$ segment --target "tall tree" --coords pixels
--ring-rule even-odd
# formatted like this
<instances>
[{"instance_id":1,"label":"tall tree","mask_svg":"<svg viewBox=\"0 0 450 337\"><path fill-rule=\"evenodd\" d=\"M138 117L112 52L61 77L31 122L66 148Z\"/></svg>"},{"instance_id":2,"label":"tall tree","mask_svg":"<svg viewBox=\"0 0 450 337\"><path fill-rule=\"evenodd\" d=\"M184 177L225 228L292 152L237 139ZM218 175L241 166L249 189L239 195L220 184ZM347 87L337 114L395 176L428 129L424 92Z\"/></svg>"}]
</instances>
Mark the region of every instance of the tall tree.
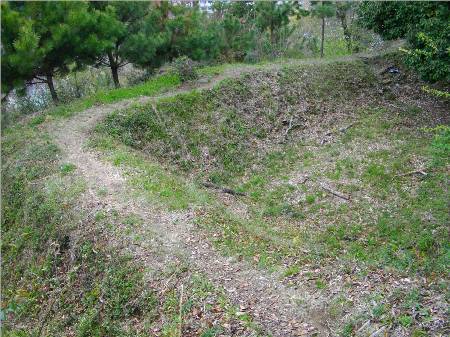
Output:
<instances>
[{"instance_id":1,"label":"tall tree","mask_svg":"<svg viewBox=\"0 0 450 337\"><path fill-rule=\"evenodd\" d=\"M149 68L154 68L176 57L184 55L196 60L210 59L218 56L220 49L218 42L219 33L216 24L208 22L206 14L201 12L198 6L191 6L192 4L173 4L166 2L162 2L157 5L152 5L150 9L142 21L137 32L127 39L124 45L127 57L130 61L139 66Z\"/></svg>"},{"instance_id":2,"label":"tall tree","mask_svg":"<svg viewBox=\"0 0 450 337\"><path fill-rule=\"evenodd\" d=\"M311 4L312 6L311 11L312 15L317 17L321 19L321 38L320 57L322 58L324 54L324 50L325 28L325 18L329 18L334 16L336 12L336 8L334 3L330 1L312 1Z\"/></svg>"},{"instance_id":3,"label":"tall tree","mask_svg":"<svg viewBox=\"0 0 450 337\"><path fill-rule=\"evenodd\" d=\"M167 22L172 19L171 5L165 2L161 3L152 3L146 15L140 20L139 29L125 40L123 46L124 56L133 63L141 67L152 68L159 66L168 59L172 37L170 31L167 27Z\"/></svg>"},{"instance_id":4,"label":"tall tree","mask_svg":"<svg viewBox=\"0 0 450 337\"><path fill-rule=\"evenodd\" d=\"M281 28L289 23L289 17L293 12L293 5L289 2L282 2L280 3L276 1L257 1L255 6L256 18L256 24L261 31L269 30L271 43L274 44L278 41L278 32Z\"/></svg>"},{"instance_id":5,"label":"tall tree","mask_svg":"<svg viewBox=\"0 0 450 337\"><path fill-rule=\"evenodd\" d=\"M39 38L32 28L32 22L30 19L20 15L17 11L12 10L8 3L4 2L1 5L1 18L2 22L1 31L2 42L1 51L1 79L2 101L4 101L10 92L15 88L24 88L26 81L31 80L34 76L34 69L39 62L42 56L38 48Z\"/></svg>"},{"instance_id":6,"label":"tall tree","mask_svg":"<svg viewBox=\"0 0 450 337\"><path fill-rule=\"evenodd\" d=\"M347 20L347 14L352 8L354 4L353 2L347 1L336 1L336 17L340 20L342 29L343 29L344 39L345 39L348 52L352 52L352 37L351 30L349 27Z\"/></svg>"},{"instance_id":7,"label":"tall tree","mask_svg":"<svg viewBox=\"0 0 450 337\"><path fill-rule=\"evenodd\" d=\"M213 59L220 54L219 27L216 22L208 20L207 14L200 11L199 7L175 6L171 9L173 18L166 22L166 27L171 36L171 40L169 56L171 58L185 55L195 60L204 60Z\"/></svg>"},{"instance_id":8,"label":"tall tree","mask_svg":"<svg viewBox=\"0 0 450 337\"><path fill-rule=\"evenodd\" d=\"M247 52L253 48L255 41L255 22L254 17L255 13L254 8L254 3L251 1L233 1L229 2L217 1L213 3L213 14L216 21L220 27L220 37L218 41L221 45L222 54L229 59L242 61L244 58Z\"/></svg>"},{"instance_id":9,"label":"tall tree","mask_svg":"<svg viewBox=\"0 0 450 337\"><path fill-rule=\"evenodd\" d=\"M148 12L150 6L149 2L126 1L91 1L91 10L100 11L99 22L99 27L107 41L106 48L98 57L97 64L107 66L111 69L112 77L116 88L120 87L119 74L118 76L119 69L129 63L126 55L127 53L125 41L138 32L143 19Z\"/></svg>"},{"instance_id":10,"label":"tall tree","mask_svg":"<svg viewBox=\"0 0 450 337\"><path fill-rule=\"evenodd\" d=\"M18 43L23 35L23 30L7 27L18 23L4 22L8 34L2 36L2 44L5 49L6 58L15 60L9 63L17 72L19 78L24 77L30 83L43 83L47 84L53 100L57 103L58 99L54 84L54 77L68 72L71 66L79 67L94 61L96 55L105 49L107 41L100 36L97 28L98 16L88 11L88 4L84 2L11 2L7 11L9 16L14 16L27 23L28 35L32 41L33 48L31 55L36 58L32 60L22 52L23 47ZM26 76L22 76L20 68L23 63L28 71Z\"/></svg>"}]
</instances>

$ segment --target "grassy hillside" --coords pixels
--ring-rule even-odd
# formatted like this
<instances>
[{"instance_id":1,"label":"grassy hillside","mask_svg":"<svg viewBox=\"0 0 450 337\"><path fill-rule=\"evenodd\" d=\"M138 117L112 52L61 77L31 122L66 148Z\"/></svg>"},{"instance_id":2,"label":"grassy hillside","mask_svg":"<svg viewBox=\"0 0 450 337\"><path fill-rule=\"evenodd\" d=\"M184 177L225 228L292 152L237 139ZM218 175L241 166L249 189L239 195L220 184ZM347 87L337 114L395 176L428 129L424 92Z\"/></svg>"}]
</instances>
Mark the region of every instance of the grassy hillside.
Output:
<instances>
[{"instance_id":1,"label":"grassy hillside","mask_svg":"<svg viewBox=\"0 0 450 337\"><path fill-rule=\"evenodd\" d=\"M212 89L192 92L115 112L98 125L88 144L124 172L131 188L169 211L192 210L197 227L222 253L242 259L267 272L278 271L281 283L302 288L315 296L311 303L300 303L305 309L316 308L336 335L352 336L370 320L368 335L384 327L388 333L419 336L436 335L445 330L450 246L448 240L448 171L450 155L449 101L423 92L414 75L407 72L394 56L373 59L262 66L237 78L225 80ZM87 183L77 172L77 163L68 163L46 129L53 120L42 114L4 131L2 142L2 304L3 332L8 336L114 336L143 335L179 336L182 332L198 336L263 334L248 315L232 305L223 291L213 285L181 259L150 271L123 249L142 241L138 228L143 223L138 214L123 214L105 204L86 205ZM164 76L140 87L116 90L50 112L49 116L70 117L81 109L137 96L155 94L178 86L178 79ZM204 186L205 181L246 195L236 197ZM400 67L400 75L381 74L388 64ZM94 192L101 196L109 192L100 189ZM151 231L144 234L153 243ZM213 72L220 75L222 66Z\"/></svg>"},{"instance_id":2,"label":"grassy hillside","mask_svg":"<svg viewBox=\"0 0 450 337\"><path fill-rule=\"evenodd\" d=\"M162 336L180 336L181 322L193 335L210 336L232 330L244 334L254 331L250 315L236 316L237 309L233 307L221 289L216 288L200 274L191 270L184 261L166 264L162 270L155 266L150 279L142 261L134 259L112 240L115 234L124 237L141 221L138 215L122 214L106 205L87 205L83 203L86 187L85 181L75 173L77 169L76 163L65 162L61 152L47 132L45 119L33 119L28 122L5 130L2 139L2 302L1 310L2 335L10 336L147 336L149 331Z\"/></svg>"},{"instance_id":3,"label":"grassy hillside","mask_svg":"<svg viewBox=\"0 0 450 337\"><path fill-rule=\"evenodd\" d=\"M212 90L201 92L195 92L159 101L157 105L149 105L126 112L120 111L110 115L102 126L105 131L121 140L124 144L132 146L147 153L170 160L186 171L200 171L216 182L226 182L237 175L241 175L269 150L260 146L262 142L271 149L282 141L290 120L294 129L306 128L306 116L321 116L331 105L343 113L352 107L345 105L365 93L373 82L373 76L362 62L283 67L278 71L263 71L253 72L240 78L225 81Z\"/></svg>"},{"instance_id":4,"label":"grassy hillside","mask_svg":"<svg viewBox=\"0 0 450 337\"><path fill-rule=\"evenodd\" d=\"M449 248L448 235L448 180L449 150L448 101L440 101L422 92L414 75L407 73L394 57L377 59L282 67L276 70L260 70L222 83L211 90L187 94L111 114L99 127L90 144L107 153L107 159L129 171L131 185L172 208L200 207L195 222L224 253L242 257L261 267L284 270L285 282L303 285L320 294L328 319L344 335L352 335L368 318L380 326L387 325L391 331L405 331L419 335L441 331L440 315L445 315L443 294L448 287ZM245 193L244 197L235 198L206 190L201 184L207 181ZM386 66L393 63L400 68L400 75L382 74ZM155 169L159 160L163 168Z\"/></svg>"}]
</instances>

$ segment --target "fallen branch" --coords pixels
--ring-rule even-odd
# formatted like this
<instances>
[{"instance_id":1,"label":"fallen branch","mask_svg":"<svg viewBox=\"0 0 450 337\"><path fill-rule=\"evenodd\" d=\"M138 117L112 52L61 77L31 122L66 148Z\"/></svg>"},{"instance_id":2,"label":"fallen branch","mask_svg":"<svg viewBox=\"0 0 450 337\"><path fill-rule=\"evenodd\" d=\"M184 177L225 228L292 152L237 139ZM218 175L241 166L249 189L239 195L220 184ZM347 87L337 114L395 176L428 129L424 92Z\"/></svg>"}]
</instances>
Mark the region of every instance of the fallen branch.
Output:
<instances>
[{"instance_id":1,"label":"fallen branch","mask_svg":"<svg viewBox=\"0 0 450 337\"><path fill-rule=\"evenodd\" d=\"M305 176L304 178L300 183L300 184L304 184L309 180L309 176Z\"/></svg>"},{"instance_id":2,"label":"fallen branch","mask_svg":"<svg viewBox=\"0 0 450 337\"><path fill-rule=\"evenodd\" d=\"M397 176L399 177L412 175L415 174L420 174L424 176L427 176L428 174L422 170L421 169L417 169L417 170L410 171L405 173L396 175Z\"/></svg>"},{"instance_id":3,"label":"fallen branch","mask_svg":"<svg viewBox=\"0 0 450 337\"><path fill-rule=\"evenodd\" d=\"M289 121L288 126L284 133L284 141L282 141L282 143L287 141L288 135L290 131L294 129L302 126L302 124L296 123L298 124L293 124L293 117L291 117Z\"/></svg>"},{"instance_id":4,"label":"fallen branch","mask_svg":"<svg viewBox=\"0 0 450 337\"><path fill-rule=\"evenodd\" d=\"M319 185L323 188L323 189L331 194L343 199L347 201L351 201L351 199L347 196L326 186L322 184Z\"/></svg>"},{"instance_id":5,"label":"fallen branch","mask_svg":"<svg viewBox=\"0 0 450 337\"><path fill-rule=\"evenodd\" d=\"M332 135L332 131L327 131L324 135L320 143L320 145L324 145L327 140L326 136L327 137Z\"/></svg>"},{"instance_id":6,"label":"fallen branch","mask_svg":"<svg viewBox=\"0 0 450 337\"><path fill-rule=\"evenodd\" d=\"M333 131L327 131L324 135L320 143L320 145L324 145L327 140L327 136L328 137L333 135ZM344 133L349 129L357 123L355 122L353 122L348 125L344 127L341 127L338 131L342 133Z\"/></svg>"},{"instance_id":7,"label":"fallen branch","mask_svg":"<svg viewBox=\"0 0 450 337\"><path fill-rule=\"evenodd\" d=\"M355 122L353 122L348 125L339 129L340 132L343 133L349 129L357 123Z\"/></svg>"},{"instance_id":8,"label":"fallen branch","mask_svg":"<svg viewBox=\"0 0 450 337\"><path fill-rule=\"evenodd\" d=\"M227 188L222 187L214 184L212 183L206 182L202 184L205 187L215 189L220 191L224 193L230 194L236 196L246 196L246 193L242 192L240 192Z\"/></svg>"},{"instance_id":9,"label":"fallen branch","mask_svg":"<svg viewBox=\"0 0 450 337\"><path fill-rule=\"evenodd\" d=\"M284 136L287 136L288 133L291 129L292 127L293 117L292 115L289 121L288 127L285 132Z\"/></svg>"},{"instance_id":10,"label":"fallen branch","mask_svg":"<svg viewBox=\"0 0 450 337\"><path fill-rule=\"evenodd\" d=\"M180 321L179 326L179 337L181 337L183 336L182 332L183 322L182 312L183 302L183 294L184 288L182 283L181 288L181 290L179 306L179 317Z\"/></svg>"}]
</instances>

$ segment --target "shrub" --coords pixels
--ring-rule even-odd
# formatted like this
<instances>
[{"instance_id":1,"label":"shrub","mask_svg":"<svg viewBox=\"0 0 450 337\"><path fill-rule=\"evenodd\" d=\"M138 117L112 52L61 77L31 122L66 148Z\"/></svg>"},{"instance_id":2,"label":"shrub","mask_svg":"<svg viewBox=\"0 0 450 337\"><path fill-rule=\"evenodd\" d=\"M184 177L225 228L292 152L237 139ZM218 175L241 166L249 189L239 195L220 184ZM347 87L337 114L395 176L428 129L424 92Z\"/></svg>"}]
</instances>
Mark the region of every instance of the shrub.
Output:
<instances>
[{"instance_id":1,"label":"shrub","mask_svg":"<svg viewBox=\"0 0 450 337\"><path fill-rule=\"evenodd\" d=\"M450 79L449 44L450 28L448 24L449 8L445 2L373 2L365 1L358 7L359 24L364 27L372 29L386 39L390 40L400 38L406 38L410 48L406 50L405 61L410 67L417 70L423 79L431 81L446 80Z\"/></svg>"},{"instance_id":2,"label":"shrub","mask_svg":"<svg viewBox=\"0 0 450 337\"><path fill-rule=\"evenodd\" d=\"M175 71L178 75L182 82L194 80L198 78L197 67L198 67L197 63L193 61L189 58L185 56L183 56L176 58L172 63L172 65Z\"/></svg>"}]
</instances>

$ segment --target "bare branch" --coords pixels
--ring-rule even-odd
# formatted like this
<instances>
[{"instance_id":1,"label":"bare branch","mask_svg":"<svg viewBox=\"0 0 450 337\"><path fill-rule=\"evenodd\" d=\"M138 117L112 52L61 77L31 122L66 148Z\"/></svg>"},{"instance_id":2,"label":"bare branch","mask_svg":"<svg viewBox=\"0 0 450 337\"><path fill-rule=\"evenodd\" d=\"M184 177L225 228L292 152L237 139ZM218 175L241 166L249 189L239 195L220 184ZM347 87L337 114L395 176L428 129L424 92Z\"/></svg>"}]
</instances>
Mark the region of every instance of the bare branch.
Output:
<instances>
[{"instance_id":1,"label":"bare branch","mask_svg":"<svg viewBox=\"0 0 450 337\"><path fill-rule=\"evenodd\" d=\"M412 175L415 174L421 174L423 176L427 176L428 174L424 171L422 169L419 169L411 171L405 173L396 175L397 176L399 177Z\"/></svg>"},{"instance_id":2,"label":"bare branch","mask_svg":"<svg viewBox=\"0 0 450 337\"><path fill-rule=\"evenodd\" d=\"M350 201L350 198L347 196L324 185L325 184L320 184L321 187L326 191L334 195L347 201Z\"/></svg>"},{"instance_id":3,"label":"bare branch","mask_svg":"<svg viewBox=\"0 0 450 337\"><path fill-rule=\"evenodd\" d=\"M237 196L246 196L246 193L240 192L227 188L221 187L212 183L206 182L202 184L202 185L208 188L216 189L224 193L225 193Z\"/></svg>"}]
</instances>

